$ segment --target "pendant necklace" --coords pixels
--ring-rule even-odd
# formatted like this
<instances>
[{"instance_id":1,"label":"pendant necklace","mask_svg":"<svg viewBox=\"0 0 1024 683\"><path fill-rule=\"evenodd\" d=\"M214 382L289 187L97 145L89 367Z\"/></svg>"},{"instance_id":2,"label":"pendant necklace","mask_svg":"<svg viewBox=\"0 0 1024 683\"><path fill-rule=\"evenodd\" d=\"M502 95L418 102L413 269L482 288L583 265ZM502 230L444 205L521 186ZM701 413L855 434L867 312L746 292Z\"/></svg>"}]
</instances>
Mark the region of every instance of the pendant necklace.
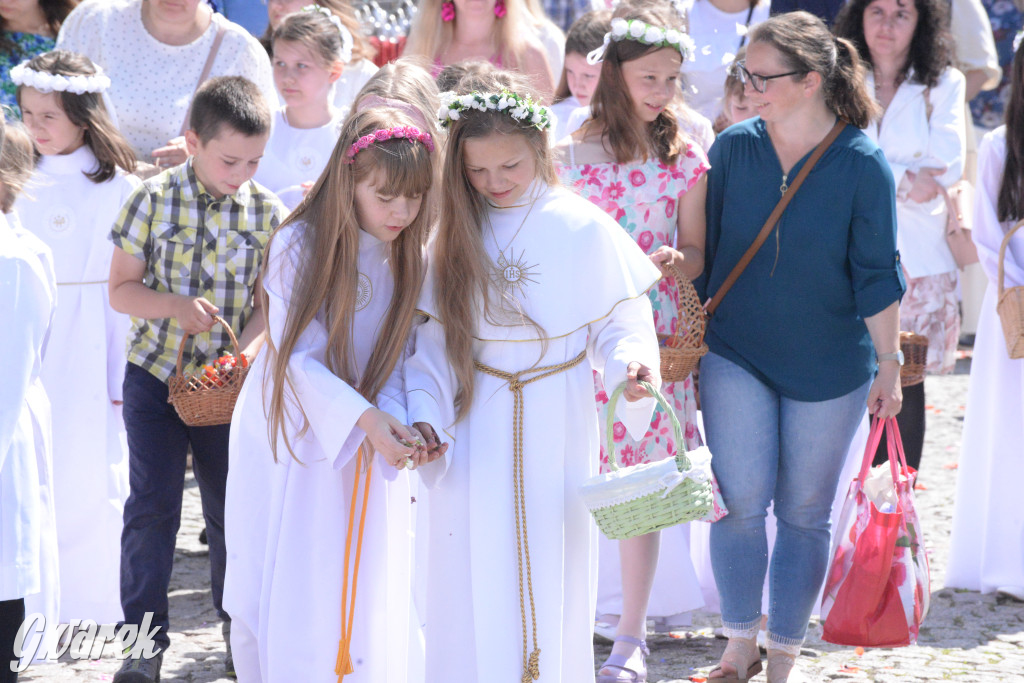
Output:
<instances>
[{"instance_id":1,"label":"pendant necklace","mask_svg":"<svg viewBox=\"0 0 1024 683\"><path fill-rule=\"evenodd\" d=\"M536 264L527 264L522 251L517 255L512 248L512 244L530 216L536 203L545 194L543 193L530 202L530 207L521 223L504 249L500 247L492 224L488 216L488 225L493 241L498 252L493 274L494 283L506 291L514 289L521 289L531 282L537 282L534 276L540 274L534 272Z\"/></svg>"}]
</instances>

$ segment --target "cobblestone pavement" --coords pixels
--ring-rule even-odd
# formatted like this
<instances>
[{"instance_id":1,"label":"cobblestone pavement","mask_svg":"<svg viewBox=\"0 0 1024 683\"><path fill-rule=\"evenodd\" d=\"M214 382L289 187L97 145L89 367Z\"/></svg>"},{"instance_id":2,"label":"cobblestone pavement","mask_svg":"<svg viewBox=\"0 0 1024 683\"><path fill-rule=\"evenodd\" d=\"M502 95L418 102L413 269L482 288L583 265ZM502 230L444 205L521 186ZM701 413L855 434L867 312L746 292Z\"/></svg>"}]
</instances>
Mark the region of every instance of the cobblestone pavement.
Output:
<instances>
[{"instance_id":1,"label":"cobblestone pavement","mask_svg":"<svg viewBox=\"0 0 1024 683\"><path fill-rule=\"evenodd\" d=\"M926 388L929 403L928 428L920 482L927 488L918 492L918 505L930 554L932 573L932 606L917 646L893 650L870 650L859 656L854 649L822 643L818 624L812 625L802 658L804 670L814 681L972 681L986 683L1024 681L1024 603L943 588L962 421L968 378L966 374L928 378ZM192 478L188 480L171 588L172 644L164 662L162 680L168 683L183 681L202 683L229 680L222 676L224 656L218 621L209 601L207 552L196 540L202 527L198 491ZM715 616L698 614L690 631L651 637L650 682L702 681L723 650L726 641L713 637L712 630L718 625ZM96 661L66 661L56 664L33 665L21 678L25 681L68 683L110 681L120 662L111 653ZM596 643L596 662L601 663L608 654L608 645ZM753 680L764 681L764 673Z\"/></svg>"}]
</instances>

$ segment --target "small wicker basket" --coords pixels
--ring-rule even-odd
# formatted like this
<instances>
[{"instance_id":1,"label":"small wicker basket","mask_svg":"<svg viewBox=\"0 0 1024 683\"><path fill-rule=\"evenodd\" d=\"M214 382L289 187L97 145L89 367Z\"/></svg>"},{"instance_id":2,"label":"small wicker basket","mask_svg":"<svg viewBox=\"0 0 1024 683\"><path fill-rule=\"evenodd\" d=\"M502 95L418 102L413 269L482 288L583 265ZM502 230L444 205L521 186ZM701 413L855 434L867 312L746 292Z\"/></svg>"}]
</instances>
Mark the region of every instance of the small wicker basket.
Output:
<instances>
[{"instance_id":1,"label":"small wicker basket","mask_svg":"<svg viewBox=\"0 0 1024 683\"><path fill-rule=\"evenodd\" d=\"M1003 330L1008 354L1011 359L1017 359L1024 358L1024 286L1016 286L1006 289L1004 267L1006 249L1014 233L1024 225L1024 219L1015 225L1004 237L1000 247L998 265L998 288L997 311Z\"/></svg>"},{"instance_id":2,"label":"small wicker basket","mask_svg":"<svg viewBox=\"0 0 1024 683\"><path fill-rule=\"evenodd\" d=\"M924 382L927 361L928 341L926 337L912 332L900 331L900 348L904 355L904 364L900 370L901 387L906 387L918 385Z\"/></svg>"},{"instance_id":3,"label":"small wicker basket","mask_svg":"<svg viewBox=\"0 0 1024 683\"><path fill-rule=\"evenodd\" d=\"M623 539L653 532L686 522L705 518L712 509L714 501L710 453L705 446L687 454L679 421L663 395L649 384L642 383L657 400L672 424L677 451L676 457L622 468L617 463L614 442L615 405L625 386L621 384L611 396L607 408L608 417L606 435L610 472L590 478L580 487L580 494L602 532L610 539Z\"/></svg>"},{"instance_id":4,"label":"small wicker basket","mask_svg":"<svg viewBox=\"0 0 1024 683\"><path fill-rule=\"evenodd\" d=\"M223 319L218 316L214 316L215 321L227 329L238 361L230 371L214 378L209 377L201 370L191 376L184 376L182 368L183 353L188 336L183 339L177 355L176 374L169 379L169 389L168 402L173 405L182 421L189 426L210 426L230 423L235 403L250 367L241 365L242 355L235 334Z\"/></svg>"},{"instance_id":5,"label":"small wicker basket","mask_svg":"<svg viewBox=\"0 0 1024 683\"><path fill-rule=\"evenodd\" d=\"M664 382L677 382L684 381L697 365L701 357L707 353L708 347L704 341L707 319L705 311L691 282L672 266L666 266L675 281L678 293L676 333L671 335L658 335L660 347L661 376Z\"/></svg>"}]
</instances>

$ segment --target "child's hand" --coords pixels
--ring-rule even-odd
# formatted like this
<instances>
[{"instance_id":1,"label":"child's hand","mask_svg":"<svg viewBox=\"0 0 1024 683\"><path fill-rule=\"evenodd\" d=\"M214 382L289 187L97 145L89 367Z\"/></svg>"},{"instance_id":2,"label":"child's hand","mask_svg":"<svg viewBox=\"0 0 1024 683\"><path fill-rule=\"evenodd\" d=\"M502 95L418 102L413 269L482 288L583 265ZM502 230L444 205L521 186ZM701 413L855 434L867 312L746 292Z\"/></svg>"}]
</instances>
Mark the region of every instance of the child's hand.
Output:
<instances>
[{"instance_id":1,"label":"child's hand","mask_svg":"<svg viewBox=\"0 0 1024 683\"><path fill-rule=\"evenodd\" d=\"M209 331L215 322L213 315L219 312L218 308L202 297L193 297L181 296L178 305L175 317L180 327L189 335L193 335Z\"/></svg>"},{"instance_id":2,"label":"child's hand","mask_svg":"<svg viewBox=\"0 0 1024 683\"><path fill-rule=\"evenodd\" d=\"M664 276L669 277L674 275L665 268L674 264L678 268L684 258L683 254L677 250L668 246L664 245L659 247L656 251L649 255L650 260L659 268Z\"/></svg>"},{"instance_id":3,"label":"child's hand","mask_svg":"<svg viewBox=\"0 0 1024 683\"><path fill-rule=\"evenodd\" d=\"M656 388L660 388L661 383L661 379L658 373L644 365L638 362L631 362L627 367L627 382L626 387L623 393L627 401L634 402L652 395L646 389L639 384L640 380L648 382Z\"/></svg>"},{"instance_id":4,"label":"child's hand","mask_svg":"<svg viewBox=\"0 0 1024 683\"><path fill-rule=\"evenodd\" d=\"M417 452L413 459L414 465L416 467L435 461L444 455L448 449L448 443L441 443L434 428L428 423L424 422L417 422L413 426L422 436L425 446Z\"/></svg>"},{"instance_id":5,"label":"child's hand","mask_svg":"<svg viewBox=\"0 0 1024 683\"><path fill-rule=\"evenodd\" d=\"M169 141L165 146L156 149L151 152L156 168L165 169L180 165L186 161L188 157L188 153L185 139L182 135Z\"/></svg>"},{"instance_id":6,"label":"child's hand","mask_svg":"<svg viewBox=\"0 0 1024 683\"><path fill-rule=\"evenodd\" d=\"M940 168L921 168L916 175L908 171L907 176L912 182L911 188L907 194L908 198L913 201L919 203L930 201L939 195L941 189L939 184L934 178L945 173L947 169L944 167Z\"/></svg>"},{"instance_id":7,"label":"child's hand","mask_svg":"<svg viewBox=\"0 0 1024 683\"><path fill-rule=\"evenodd\" d=\"M376 451L380 453L390 465L398 469L405 468L409 458L415 451L415 447L404 445L402 441L412 444L419 440L419 435L400 422L389 414L376 408L372 407L363 412L356 424L364 431Z\"/></svg>"}]
</instances>

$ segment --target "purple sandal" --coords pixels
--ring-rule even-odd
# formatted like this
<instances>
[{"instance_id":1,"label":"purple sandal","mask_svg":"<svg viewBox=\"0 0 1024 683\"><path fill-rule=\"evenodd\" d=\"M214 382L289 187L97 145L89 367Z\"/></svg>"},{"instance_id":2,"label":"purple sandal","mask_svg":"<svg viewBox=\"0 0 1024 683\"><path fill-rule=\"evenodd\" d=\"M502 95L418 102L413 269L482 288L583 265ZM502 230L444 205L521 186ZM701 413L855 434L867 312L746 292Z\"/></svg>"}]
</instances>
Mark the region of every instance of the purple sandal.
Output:
<instances>
[{"instance_id":1,"label":"purple sandal","mask_svg":"<svg viewBox=\"0 0 1024 683\"><path fill-rule=\"evenodd\" d=\"M647 679L646 666L639 672L625 666L629 658L627 656L611 654L599 670L610 669L619 670L614 674L597 674L596 683L646 683ZM644 657L649 656L650 652L645 641L626 635L615 636L615 641L628 642L640 649Z\"/></svg>"}]
</instances>

